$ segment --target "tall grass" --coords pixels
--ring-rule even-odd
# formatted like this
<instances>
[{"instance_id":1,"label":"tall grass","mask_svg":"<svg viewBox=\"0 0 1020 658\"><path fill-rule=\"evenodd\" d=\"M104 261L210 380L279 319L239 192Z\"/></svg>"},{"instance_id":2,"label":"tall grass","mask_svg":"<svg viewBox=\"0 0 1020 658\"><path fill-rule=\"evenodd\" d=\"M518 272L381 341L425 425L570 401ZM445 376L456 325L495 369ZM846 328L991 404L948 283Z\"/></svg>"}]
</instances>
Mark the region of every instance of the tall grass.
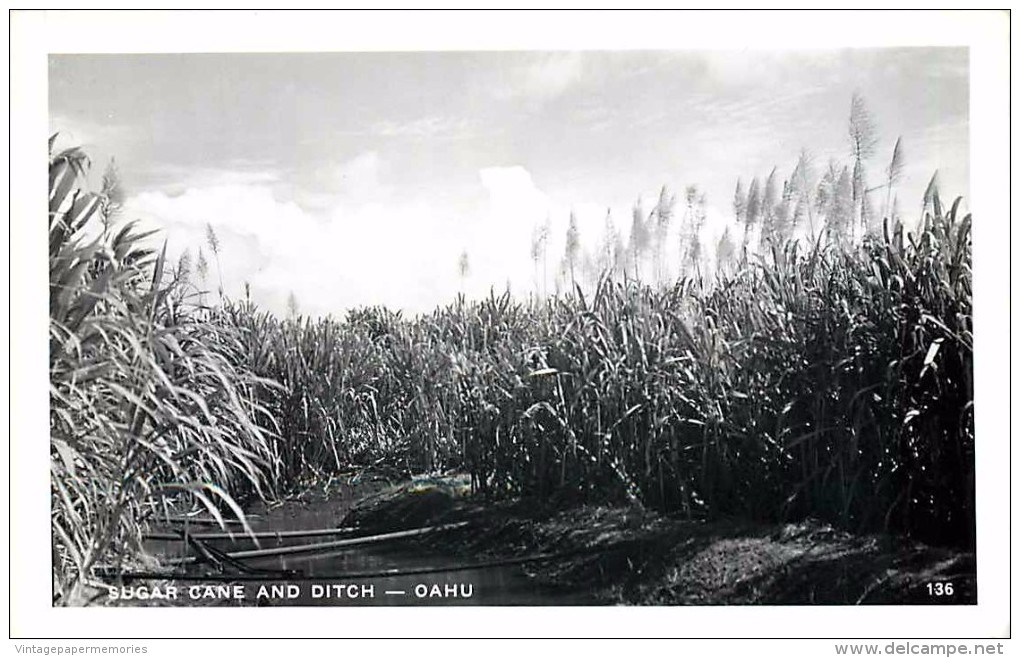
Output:
<instances>
[{"instance_id":1,"label":"tall grass","mask_svg":"<svg viewBox=\"0 0 1020 658\"><path fill-rule=\"evenodd\" d=\"M140 555L142 529L147 519L171 508L200 503L217 515L222 507L242 513L229 493L262 492L278 469L272 453L273 419L257 405L256 391L271 384L254 376L240 361L241 337L225 323L205 322L196 309L174 305L170 292L176 283L167 281L164 255L144 247L146 236L130 224L116 230L109 228L107 197L82 189L88 161L80 150L51 154L49 170L50 320L50 412L54 601L76 603L96 565L115 566Z\"/></svg>"},{"instance_id":2,"label":"tall grass","mask_svg":"<svg viewBox=\"0 0 1020 658\"><path fill-rule=\"evenodd\" d=\"M973 541L973 448L970 217L958 218L958 204L944 212L937 199L915 236L896 225L849 251L839 247L788 243L713 285L684 279L668 290L603 280L592 296L580 292L552 299L519 301L506 294L470 303L463 301L410 320L378 308L354 310L345 320L279 319L248 306L229 304L224 315L249 341L250 365L259 375L283 382L287 393L270 391L266 402L284 427L280 458L289 479L375 461L399 462L412 471L460 467L470 472L476 489L489 495L623 495L655 508L699 518L728 515L774 520L815 515L852 529L900 532L939 543L968 544Z\"/></svg>"},{"instance_id":3,"label":"tall grass","mask_svg":"<svg viewBox=\"0 0 1020 658\"><path fill-rule=\"evenodd\" d=\"M773 521L815 516L857 531L889 531L943 544L970 545L974 542L973 413L970 220L933 197L917 232L897 224L853 247L785 243L714 282L683 278L668 289L603 279L593 291L519 301L508 293L470 302L464 299L412 319L382 308L355 309L342 318L279 318L249 303L225 299L213 309L189 302L184 282L170 275L164 259L132 225L112 229L105 195L84 190L85 154L71 149L50 158L51 464L55 600L72 603L97 565L113 566L140 558L142 529L167 509L197 506L241 515L238 500L289 491L301 483L361 465L387 463L415 472L462 468L482 495L622 499L691 518L734 516Z\"/></svg>"}]
</instances>

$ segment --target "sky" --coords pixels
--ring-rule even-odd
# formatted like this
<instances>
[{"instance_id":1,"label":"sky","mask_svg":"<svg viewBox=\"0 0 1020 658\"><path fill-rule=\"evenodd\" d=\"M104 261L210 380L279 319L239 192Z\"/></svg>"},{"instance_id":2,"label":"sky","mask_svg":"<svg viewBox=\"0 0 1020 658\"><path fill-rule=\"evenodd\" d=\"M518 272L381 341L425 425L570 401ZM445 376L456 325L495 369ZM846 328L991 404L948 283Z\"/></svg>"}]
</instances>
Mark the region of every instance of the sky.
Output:
<instances>
[{"instance_id":1,"label":"sky","mask_svg":"<svg viewBox=\"0 0 1020 658\"><path fill-rule=\"evenodd\" d=\"M969 196L968 52L966 48L877 48L799 51L554 51L252 54L58 55L49 56L49 126L64 146L82 145L92 158L94 181L113 157L126 195L122 218L163 229L171 256L204 246L207 223L213 227L221 244L219 265L227 295L239 297L246 281L256 302L282 314L292 293L303 314L341 314L350 307L380 304L416 313L449 303L460 290L473 298L507 288L525 295L539 287L529 251L534 228L549 219L551 263L562 255L569 213L577 215L583 249L597 249L608 212L626 235L635 201L651 209L663 184L679 193L692 184L706 194L708 219L700 237L710 252L733 218L732 201L736 180L788 174L805 148L820 171L830 159L849 161L847 122L853 93L862 95L877 127L877 151L867 164L873 186L881 178L898 136L902 138L906 167L897 192L904 215L918 214L924 188L937 168L943 197ZM469 273L462 279L457 264L463 252L469 256Z\"/></svg>"}]
</instances>

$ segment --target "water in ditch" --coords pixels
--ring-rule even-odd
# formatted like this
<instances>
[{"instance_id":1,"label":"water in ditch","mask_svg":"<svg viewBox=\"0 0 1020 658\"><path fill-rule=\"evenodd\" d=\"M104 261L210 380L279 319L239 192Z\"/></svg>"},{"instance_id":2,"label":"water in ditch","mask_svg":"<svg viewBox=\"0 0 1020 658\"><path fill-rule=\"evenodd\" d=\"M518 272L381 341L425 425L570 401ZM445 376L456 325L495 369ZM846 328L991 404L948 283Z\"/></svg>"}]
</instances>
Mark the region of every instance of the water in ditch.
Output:
<instances>
[{"instance_id":1,"label":"water in ditch","mask_svg":"<svg viewBox=\"0 0 1020 658\"><path fill-rule=\"evenodd\" d=\"M408 606L427 605L502 606L589 605L595 602L583 593L559 591L537 583L520 564L437 571L432 570L464 566L464 558L415 552L413 539L398 539L384 543L339 548L332 550L244 559L244 564L254 569L291 571L293 576L279 577L269 575L230 582L220 582L219 577L186 582L180 585L188 594L183 600L194 601L204 597L223 599L240 598L248 605L285 606ZM337 527L344 511L335 501L320 501L268 511L250 520L255 532L282 532ZM335 541L345 535L262 540L260 545L265 548ZM248 550L254 547L250 540L239 535L237 541L217 540L209 543L224 551ZM182 543L161 542L153 551L166 556L185 555ZM400 571L396 576L380 572Z\"/></svg>"}]
</instances>

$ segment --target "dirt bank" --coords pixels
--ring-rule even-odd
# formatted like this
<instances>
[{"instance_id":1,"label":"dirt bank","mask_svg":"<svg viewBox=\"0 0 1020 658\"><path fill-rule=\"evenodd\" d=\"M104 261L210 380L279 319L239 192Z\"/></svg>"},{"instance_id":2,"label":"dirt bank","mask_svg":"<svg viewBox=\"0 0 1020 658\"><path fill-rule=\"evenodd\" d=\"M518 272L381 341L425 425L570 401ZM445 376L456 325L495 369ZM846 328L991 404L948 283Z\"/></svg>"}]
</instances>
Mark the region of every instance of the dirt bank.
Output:
<instances>
[{"instance_id":1,"label":"dirt bank","mask_svg":"<svg viewBox=\"0 0 1020 658\"><path fill-rule=\"evenodd\" d=\"M975 555L927 546L887 536L853 536L816 521L771 526L733 521L707 523L670 518L632 505L579 505L530 499L511 502L486 501L471 495L464 477L448 477L415 480L382 489L354 504L344 521L367 532L384 532L404 528L468 521L468 526L432 535L405 548L431 555L444 562L513 560L542 554L549 559L524 564L530 575L549 588L588 592L596 601L612 604L703 605L764 604L976 604ZM953 596L930 595L928 584L952 583Z\"/></svg>"}]
</instances>

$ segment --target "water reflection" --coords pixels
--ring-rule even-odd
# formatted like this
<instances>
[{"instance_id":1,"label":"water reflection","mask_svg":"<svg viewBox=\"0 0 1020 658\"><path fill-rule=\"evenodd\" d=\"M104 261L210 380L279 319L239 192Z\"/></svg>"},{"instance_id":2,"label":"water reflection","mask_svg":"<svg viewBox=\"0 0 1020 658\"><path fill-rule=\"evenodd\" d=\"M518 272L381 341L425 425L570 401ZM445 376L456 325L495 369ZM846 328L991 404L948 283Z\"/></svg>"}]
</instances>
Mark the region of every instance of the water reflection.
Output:
<instances>
[{"instance_id":1,"label":"water reflection","mask_svg":"<svg viewBox=\"0 0 1020 658\"><path fill-rule=\"evenodd\" d=\"M465 560L449 557L415 554L412 541L399 540L378 545L341 548L329 551L262 557L243 561L252 568L295 571L300 577L245 582L245 599L258 605L337 606L494 605L498 606L589 605L595 602L584 593L558 591L538 584L518 565L434 572L436 568L458 567ZM255 532L272 532L337 527L343 517L335 504L311 503L300 507L280 508L250 521ZM262 548L308 544L343 539L343 535L310 538L264 539L259 542ZM239 537L236 541L216 540L208 543L224 552L255 548L250 540ZM160 542L155 551L163 555L180 555L184 554L182 542ZM384 573L390 571L402 572L395 575Z\"/></svg>"}]
</instances>

